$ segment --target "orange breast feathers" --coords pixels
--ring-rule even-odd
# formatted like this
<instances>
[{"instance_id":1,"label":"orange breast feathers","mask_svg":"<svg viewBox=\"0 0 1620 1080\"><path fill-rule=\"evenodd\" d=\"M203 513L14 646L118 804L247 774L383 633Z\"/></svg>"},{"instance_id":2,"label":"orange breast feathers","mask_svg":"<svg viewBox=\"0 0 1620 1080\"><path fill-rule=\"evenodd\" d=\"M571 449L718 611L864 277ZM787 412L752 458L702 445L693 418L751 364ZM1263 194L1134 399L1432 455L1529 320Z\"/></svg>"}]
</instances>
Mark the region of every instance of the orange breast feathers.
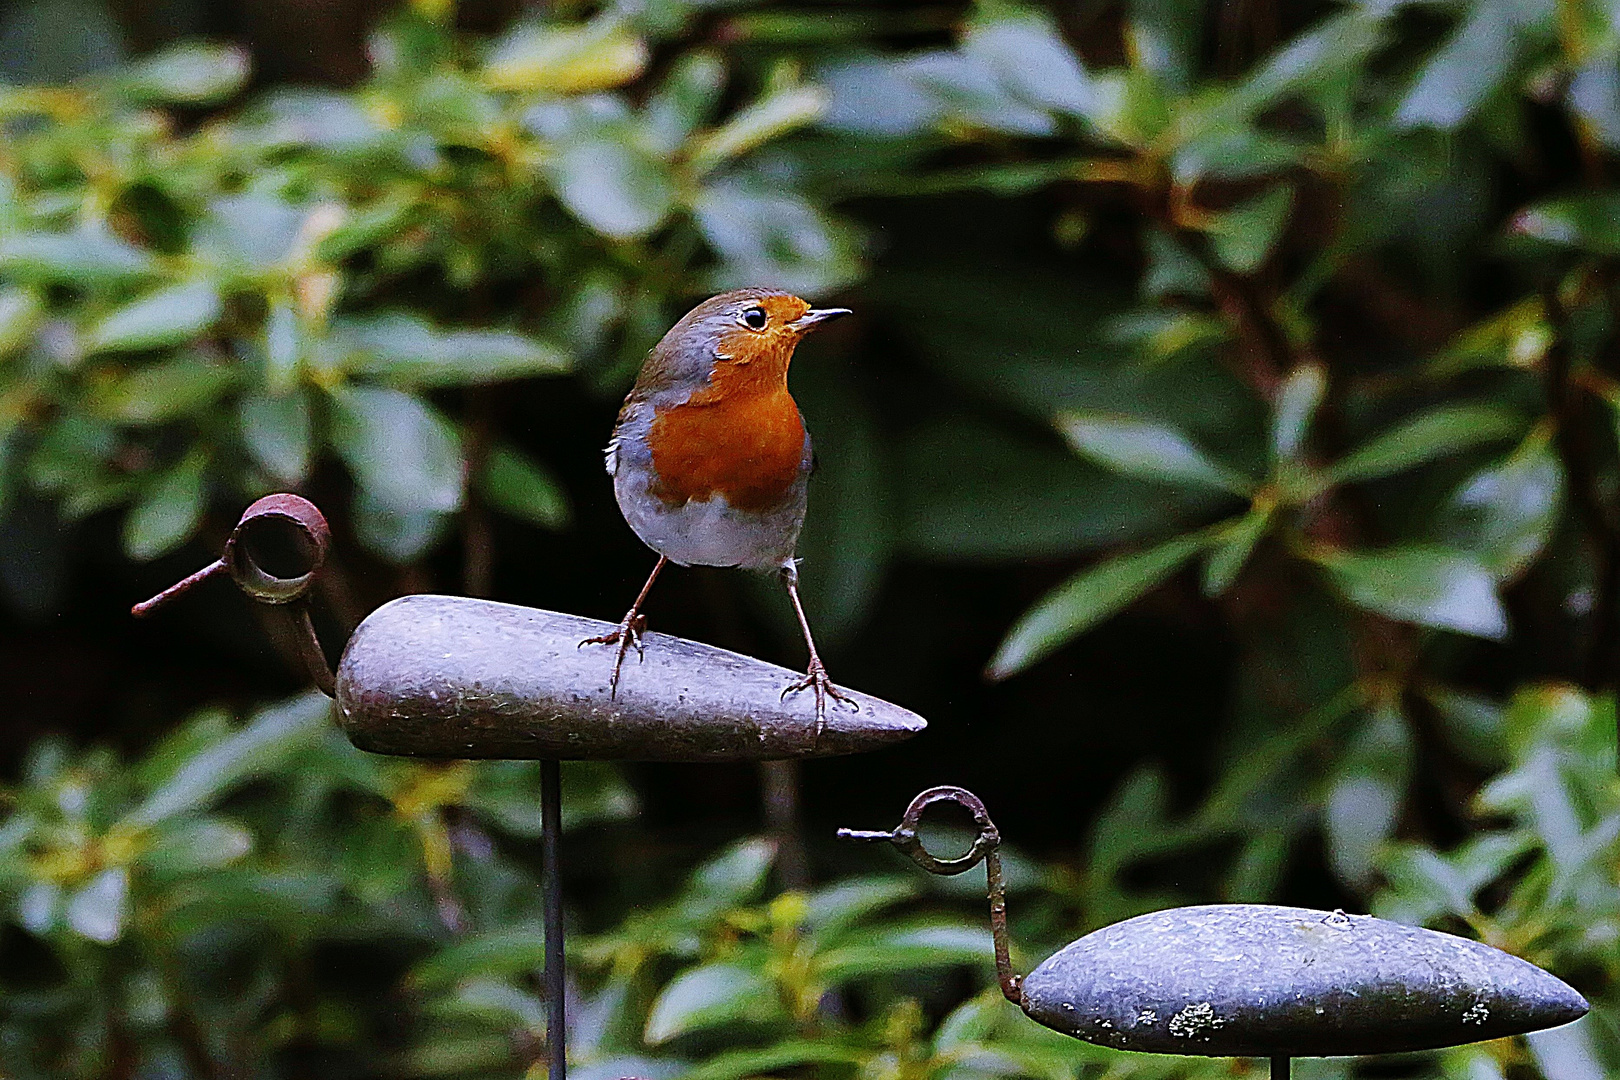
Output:
<instances>
[{"instance_id":1,"label":"orange breast feathers","mask_svg":"<svg viewBox=\"0 0 1620 1080\"><path fill-rule=\"evenodd\" d=\"M694 393L685 403L659 411L649 429L648 442L658 480L654 493L672 506L722 495L730 506L744 511L765 511L778 506L799 478L804 465L805 429L796 405L787 390L786 375L794 344L739 333L725 335L720 344L720 355L708 386Z\"/></svg>"}]
</instances>

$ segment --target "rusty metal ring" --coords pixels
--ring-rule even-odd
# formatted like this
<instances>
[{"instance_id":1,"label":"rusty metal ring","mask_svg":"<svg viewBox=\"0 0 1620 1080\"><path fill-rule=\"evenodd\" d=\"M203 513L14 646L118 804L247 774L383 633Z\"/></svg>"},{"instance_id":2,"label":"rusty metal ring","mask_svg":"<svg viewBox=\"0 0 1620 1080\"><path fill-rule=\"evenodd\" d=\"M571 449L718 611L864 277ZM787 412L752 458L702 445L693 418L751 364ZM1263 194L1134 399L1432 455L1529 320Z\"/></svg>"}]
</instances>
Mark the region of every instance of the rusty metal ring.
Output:
<instances>
[{"instance_id":1,"label":"rusty metal ring","mask_svg":"<svg viewBox=\"0 0 1620 1080\"><path fill-rule=\"evenodd\" d=\"M970 791L954 785L942 785L924 791L914 798L902 817L901 823L894 830L877 832L842 829L837 833L841 838L874 841L880 840L889 842L923 868L933 874L947 876L963 873L976 865L999 846L1000 836L982 801ZM929 853L917 832L921 817L928 807L937 802L954 802L968 810L979 830L969 850L963 855L953 858L941 858Z\"/></svg>"},{"instance_id":2,"label":"rusty metal ring","mask_svg":"<svg viewBox=\"0 0 1620 1080\"><path fill-rule=\"evenodd\" d=\"M262 497L247 508L228 540L222 559L236 584L253 599L269 604L285 604L297 600L307 592L326 557L330 542L330 529L324 516L314 504L297 495L282 493ZM275 575L261 568L254 560L245 541L252 531L271 521L289 522L296 530L308 568L301 574L290 577Z\"/></svg>"}]
</instances>

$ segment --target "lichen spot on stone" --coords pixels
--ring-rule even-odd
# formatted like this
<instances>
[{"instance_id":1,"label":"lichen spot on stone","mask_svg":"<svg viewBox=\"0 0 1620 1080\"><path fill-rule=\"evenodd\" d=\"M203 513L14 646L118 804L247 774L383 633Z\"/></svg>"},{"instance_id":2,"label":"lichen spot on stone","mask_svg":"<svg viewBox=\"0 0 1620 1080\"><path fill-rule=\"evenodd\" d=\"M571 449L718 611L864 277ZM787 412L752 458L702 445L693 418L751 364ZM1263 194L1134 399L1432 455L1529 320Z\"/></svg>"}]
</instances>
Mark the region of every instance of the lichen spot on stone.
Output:
<instances>
[{"instance_id":1,"label":"lichen spot on stone","mask_svg":"<svg viewBox=\"0 0 1620 1080\"><path fill-rule=\"evenodd\" d=\"M1189 1004L1169 1019L1168 1028L1172 1035L1183 1038L1207 1037L1208 1033L1224 1026L1225 1021L1215 1015L1212 1005L1208 1001Z\"/></svg>"}]
</instances>

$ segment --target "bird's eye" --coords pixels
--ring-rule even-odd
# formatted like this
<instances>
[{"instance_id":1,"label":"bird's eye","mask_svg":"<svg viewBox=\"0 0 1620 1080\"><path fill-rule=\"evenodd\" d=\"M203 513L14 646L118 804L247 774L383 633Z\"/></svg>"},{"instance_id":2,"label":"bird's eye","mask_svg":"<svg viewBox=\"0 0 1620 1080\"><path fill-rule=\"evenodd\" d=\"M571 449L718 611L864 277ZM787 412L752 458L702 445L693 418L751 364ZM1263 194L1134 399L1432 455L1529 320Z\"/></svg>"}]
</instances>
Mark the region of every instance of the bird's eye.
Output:
<instances>
[{"instance_id":1,"label":"bird's eye","mask_svg":"<svg viewBox=\"0 0 1620 1080\"><path fill-rule=\"evenodd\" d=\"M749 327L756 330L763 330L767 323L767 314L761 307L752 307L745 310L741 316L744 323Z\"/></svg>"}]
</instances>

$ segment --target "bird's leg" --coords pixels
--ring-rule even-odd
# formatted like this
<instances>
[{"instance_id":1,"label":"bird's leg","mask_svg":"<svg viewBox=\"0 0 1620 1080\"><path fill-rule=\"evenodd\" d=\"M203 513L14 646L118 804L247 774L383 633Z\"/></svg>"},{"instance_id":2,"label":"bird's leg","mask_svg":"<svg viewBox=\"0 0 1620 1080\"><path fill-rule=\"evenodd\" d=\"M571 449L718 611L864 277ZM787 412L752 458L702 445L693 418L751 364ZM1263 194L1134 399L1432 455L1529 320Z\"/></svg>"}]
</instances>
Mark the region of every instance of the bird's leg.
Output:
<instances>
[{"instance_id":1,"label":"bird's leg","mask_svg":"<svg viewBox=\"0 0 1620 1080\"><path fill-rule=\"evenodd\" d=\"M805 689L813 689L816 701L816 734L818 739L825 725L826 698L830 696L836 701L846 703L859 712L859 704L833 684L817 651L798 591L798 576L795 562L790 560L781 567L780 574L791 600L808 649L809 661L805 677L788 686L783 692L782 696Z\"/></svg>"},{"instance_id":2,"label":"bird's leg","mask_svg":"<svg viewBox=\"0 0 1620 1080\"><path fill-rule=\"evenodd\" d=\"M667 556L660 555L647 580L618 627L604 635L584 639L579 645L597 643L618 645L610 682L610 698L615 698L622 664L628 649L632 644L637 648L639 661L644 655L642 636L647 620L640 610L656 579L668 560Z\"/></svg>"}]
</instances>

